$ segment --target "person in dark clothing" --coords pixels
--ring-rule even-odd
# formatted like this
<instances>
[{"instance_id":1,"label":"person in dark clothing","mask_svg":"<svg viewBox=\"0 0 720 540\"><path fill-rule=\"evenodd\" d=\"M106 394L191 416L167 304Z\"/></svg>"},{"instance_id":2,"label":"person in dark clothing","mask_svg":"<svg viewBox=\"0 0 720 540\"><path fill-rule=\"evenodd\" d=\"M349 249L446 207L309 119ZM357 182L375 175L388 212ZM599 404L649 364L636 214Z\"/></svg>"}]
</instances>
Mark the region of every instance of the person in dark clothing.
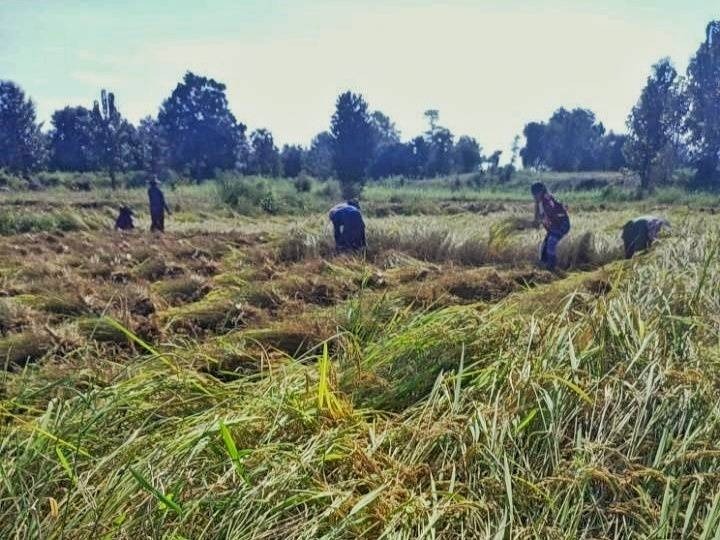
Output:
<instances>
[{"instance_id":1,"label":"person in dark clothing","mask_svg":"<svg viewBox=\"0 0 720 540\"><path fill-rule=\"evenodd\" d=\"M165 201L164 195L158 185L158 181L154 178L150 183L148 192L151 220L151 232L164 232L164 223L165 211L170 215L170 210Z\"/></svg>"},{"instance_id":2,"label":"person in dark clothing","mask_svg":"<svg viewBox=\"0 0 720 540\"><path fill-rule=\"evenodd\" d=\"M570 231L570 222L567 209L550 194L544 184L538 182L531 185L531 192L535 201L535 220L536 224L542 223L547 233L542 245L540 255L540 263L550 271L554 271L557 263L556 249L559 242Z\"/></svg>"},{"instance_id":3,"label":"person in dark clothing","mask_svg":"<svg viewBox=\"0 0 720 540\"><path fill-rule=\"evenodd\" d=\"M666 219L654 216L642 216L627 222L624 226L622 232L622 238L624 246L626 260L632 258L635 252L649 249L658 236L662 228L671 226Z\"/></svg>"},{"instance_id":4,"label":"person in dark clothing","mask_svg":"<svg viewBox=\"0 0 720 540\"><path fill-rule=\"evenodd\" d=\"M115 229L123 231L132 230L134 229L133 217L134 215L132 211L129 207L125 206L121 206L119 210L119 214L116 220L115 225Z\"/></svg>"},{"instance_id":5,"label":"person in dark clothing","mask_svg":"<svg viewBox=\"0 0 720 540\"><path fill-rule=\"evenodd\" d=\"M350 200L346 202L338 204L331 209L329 213L329 217L333 225L336 248L338 252L343 252L360 250L366 247L365 226L358 202L354 200Z\"/></svg>"}]
</instances>

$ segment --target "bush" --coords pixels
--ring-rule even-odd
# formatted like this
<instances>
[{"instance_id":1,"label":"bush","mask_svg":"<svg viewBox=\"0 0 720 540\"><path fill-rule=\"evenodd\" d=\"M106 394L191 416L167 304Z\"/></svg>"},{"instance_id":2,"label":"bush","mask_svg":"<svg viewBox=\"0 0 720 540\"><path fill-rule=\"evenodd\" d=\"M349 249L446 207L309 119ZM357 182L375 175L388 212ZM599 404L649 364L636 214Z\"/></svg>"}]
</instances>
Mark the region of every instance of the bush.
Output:
<instances>
[{"instance_id":1,"label":"bush","mask_svg":"<svg viewBox=\"0 0 720 540\"><path fill-rule=\"evenodd\" d=\"M339 184L335 181L328 180L324 184L322 188L317 191L318 195L323 198L330 201L339 201L342 197L342 193Z\"/></svg>"},{"instance_id":2,"label":"bush","mask_svg":"<svg viewBox=\"0 0 720 540\"><path fill-rule=\"evenodd\" d=\"M217 193L220 201L239 212L256 213L261 210L267 213L277 213L279 209L279 204L274 193L266 181L258 178L242 178L230 175L219 175L217 182Z\"/></svg>"},{"instance_id":3,"label":"bush","mask_svg":"<svg viewBox=\"0 0 720 540\"><path fill-rule=\"evenodd\" d=\"M294 181L294 185L296 190L300 193L309 193L312 188L312 182L310 178L305 175L301 175Z\"/></svg>"}]
</instances>

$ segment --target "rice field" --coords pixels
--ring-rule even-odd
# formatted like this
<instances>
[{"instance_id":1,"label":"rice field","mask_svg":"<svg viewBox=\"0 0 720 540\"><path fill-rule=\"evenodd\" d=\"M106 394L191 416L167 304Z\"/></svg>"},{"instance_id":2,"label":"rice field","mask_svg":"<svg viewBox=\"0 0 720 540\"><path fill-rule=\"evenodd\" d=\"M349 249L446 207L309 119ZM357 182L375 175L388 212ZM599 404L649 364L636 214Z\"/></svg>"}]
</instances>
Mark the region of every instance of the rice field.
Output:
<instances>
[{"instance_id":1,"label":"rice field","mask_svg":"<svg viewBox=\"0 0 720 540\"><path fill-rule=\"evenodd\" d=\"M541 233L530 226L530 205L516 199L463 201L461 209L439 204L432 215L412 215L369 192L368 253L361 257L333 257L330 229L322 213L247 217L212 203L204 187L185 192L165 237L109 232L112 199L84 193L51 212L75 219L72 226L52 221L24 229L8 227L0 243L0 537L133 539L556 538L720 538L720 345L719 217L707 209L662 201L572 207L573 231L561 244L559 274L534 267ZM649 210L669 216L674 228L648 253L623 261L619 233L627 218ZM48 204L41 193L24 195L13 207Z\"/></svg>"}]
</instances>

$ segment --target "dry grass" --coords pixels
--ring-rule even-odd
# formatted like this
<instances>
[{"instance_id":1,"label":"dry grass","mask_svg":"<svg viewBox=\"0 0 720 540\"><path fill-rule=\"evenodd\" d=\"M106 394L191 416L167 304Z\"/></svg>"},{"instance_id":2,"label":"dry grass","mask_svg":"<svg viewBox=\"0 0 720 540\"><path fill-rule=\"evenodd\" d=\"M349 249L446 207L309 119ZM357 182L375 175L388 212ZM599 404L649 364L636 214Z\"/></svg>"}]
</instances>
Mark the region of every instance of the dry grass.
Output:
<instances>
[{"instance_id":1,"label":"dry grass","mask_svg":"<svg viewBox=\"0 0 720 540\"><path fill-rule=\"evenodd\" d=\"M573 232L561 245L561 264L572 272L562 279L532 266L541 233L526 227L523 211L507 207L486 215L373 219L369 224L371 247L366 257L330 257L329 230L313 219L287 236L291 226L273 222L265 235L187 233L169 234L149 247L141 234L117 237L109 248L103 236L82 232L28 244L27 239L0 238L1 257L0 354L18 366L39 360L13 372L0 372L0 475L0 537L215 538L712 538L720 528L720 455L715 448L718 433L717 394L720 369L717 247L718 223L706 219L678 220L675 235L634 261L616 261L619 226L628 216L626 211L575 215ZM108 322L106 315L123 322L125 329Z\"/></svg>"}]
</instances>

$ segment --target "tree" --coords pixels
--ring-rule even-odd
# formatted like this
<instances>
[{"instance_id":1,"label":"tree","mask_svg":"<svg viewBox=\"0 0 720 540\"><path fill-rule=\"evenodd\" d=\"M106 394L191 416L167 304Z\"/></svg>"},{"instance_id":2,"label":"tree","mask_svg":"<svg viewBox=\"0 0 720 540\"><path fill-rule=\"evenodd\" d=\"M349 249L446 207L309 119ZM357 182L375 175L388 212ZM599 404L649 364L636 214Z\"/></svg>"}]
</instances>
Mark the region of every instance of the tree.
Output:
<instances>
[{"instance_id":1,"label":"tree","mask_svg":"<svg viewBox=\"0 0 720 540\"><path fill-rule=\"evenodd\" d=\"M509 164L515 167L520 150L520 136L516 135L513 139L511 150L511 158Z\"/></svg>"},{"instance_id":2,"label":"tree","mask_svg":"<svg viewBox=\"0 0 720 540\"><path fill-rule=\"evenodd\" d=\"M310 148L307 153L306 162L306 167L309 173L313 176L320 179L328 179L334 174L333 163L333 137L329 132L323 131L313 138Z\"/></svg>"},{"instance_id":3,"label":"tree","mask_svg":"<svg viewBox=\"0 0 720 540\"><path fill-rule=\"evenodd\" d=\"M571 110L560 108L552 116L547 124L544 140L545 161L552 170L564 172L592 170L595 166L599 142L605 131L604 126L596 121L594 113L587 109L578 108Z\"/></svg>"},{"instance_id":4,"label":"tree","mask_svg":"<svg viewBox=\"0 0 720 540\"><path fill-rule=\"evenodd\" d=\"M597 168L608 171L617 171L627 166L627 163L624 150L628 137L624 135L611 132L602 137L598 154Z\"/></svg>"},{"instance_id":5,"label":"tree","mask_svg":"<svg viewBox=\"0 0 720 540\"><path fill-rule=\"evenodd\" d=\"M430 149L426 167L426 174L430 176L443 175L449 174L453 166L453 135L449 129L442 127L437 127L427 134Z\"/></svg>"},{"instance_id":6,"label":"tree","mask_svg":"<svg viewBox=\"0 0 720 540\"><path fill-rule=\"evenodd\" d=\"M373 129L373 139L375 145L371 162L368 168L368 176L375 178L381 178L403 173L398 171L403 168L401 162L405 148L400 139L400 132L388 116L379 111L374 111L370 118Z\"/></svg>"},{"instance_id":7,"label":"tree","mask_svg":"<svg viewBox=\"0 0 720 540\"><path fill-rule=\"evenodd\" d=\"M140 120L137 130L137 143L138 163L143 170L147 171L153 175L161 176L166 170L169 164L169 152L168 145L165 134L158 121L149 116Z\"/></svg>"},{"instance_id":8,"label":"tree","mask_svg":"<svg viewBox=\"0 0 720 540\"><path fill-rule=\"evenodd\" d=\"M245 126L237 121L229 108L225 91L226 85L214 80L187 72L182 82L177 85L170 97L163 102L158 117L158 122L167 135L170 152L170 161L172 166L180 170L186 170L197 180L213 176L216 169L232 169L239 165L245 145Z\"/></svg>"},{"instance_id":9,"label":"tree","mask_svg":"<svg viewBox=\"0 0 720 540\"><path fill-rule=\"evenodd\" d=\"M522 162L524 168L542 169L545 164L545 150L544 143L547 124L540 122L530 122L523 128L523 134L526 140L525 146L520 151L520 155Z\"/></svg>"},{"instance_id":10,"label":"tree","mask_svg":"<svg viewBox=\"0 0 720 540\"><path fill-rule=\"evenodd\" d=\"M689 111L687 122L696 170L695 180L698 184L711 185L720 183L720 20L710 22L706 29L706 38L690 62L687 72L688 78L687 90L689 99Z\"/></svg>"},{"instance_id":11,"label":"tree","mask_svg":"<svg viewBox=\"0 0 720 540\"><path fill-rule=\"evenodd\" d=\"M395 144L400 142L400 133L399 131L389 117L380 111L374 111L370 118L372 124L374 135L374 141L378 149L387 146Z\"/></svg>"},{"instance_id":12,"label":"tree","mask_svg":"<svg viewBox=\"0 0 720 540\"><path fill-rule=\"evenodd\" d=\"M436 109L429 109L424 112L424 115L427 119L429 123L429 132L431 133L435 131L438 127L439 115L439 111Z\"/></svg>"},{"instance_id":13,"label":"tree","mask_svg":"<svg viewBox=\"0 0 720 540\"><path fill-rule=\"evenodd\" d=\"M481 148L478 143L474 138L467 136L461 136L456 143L453 151L456 170L461 173L469 173L477 170L482 161Z\"/></svg>"},{"instance_id":14,"label":"tree","mask_svg":"<svg viewBox=\"0 0 720 540\"><path fill-rule=\"evenodd\" d=\"M410 143L410 152L411 156L410 165L408 173L411 177L419 178L425 175L427 164L430 158L430 151L431 147L426 138L422 136L417 136Z\"/></svg>"},{"instance_id":15,"label":"tree","mask_svg":"<svg viewBox=\"0 0 720 540\"><path fill-rule=\"evenodd\" d=\"M678 85L677 71L666 57L655 64L637 103L628 117L629 136L624 148L624 152L630 166L639 172L641 183L641 187L645 190L651 189L657 179L650 173L657 170L657 161L665 161L672 156L673 143L680 139L681 120L685 113L684 99ZM670 162L670 173L673 166Z\"/></svg>"},{"instance_id":16,"label":"tree","mask_svg":"<svg viewBox=\"0 0 720 540\"><path fill-rule=\"evenodd\" d=\"M342 188L344 198L358 197L364 184L366 169L371 160L374 147L374 133L368 110L368 105L360 94L354 94L348 91L339 96L336 103L336 110L331 121L331 131L333 139L333 164Z\"/></svg>"},{"instance_id":17,"label":"tree","mask_svg":"<svg viewBox=\"0 0 720 540\"><path fill-rule=\"evenodd\" d=\"M65 171L88 171L96 169L98 165L94 158L93 123L92 111L84 107L79 106L75 107L66 107L54 112L51 119L50 144L50 168Z\"/></svg>"},{"instance_id":18,"label":"tree","mask_svg":"<svg viewBox=\"0 0 720 540\"><path fill-rule=\"evenodd\" d=\"M281 158L283 175L288 178L295 178L300 175L303 168L303 148L298 145L284 145L281 154Z\"/></svg>"},{"instance_id":19,"label":"tree","mask_svg":"<svg viewBox=\"0 0 720 540\"><path fill-rule=\"evenodd\" d=\"M278 149L275 145L272 133L266 129L257 129L251 134L250 139L251 152L250 159L250 171L255 174L274 177L278 176L280 168L280 155Z\"/></svg>"},{"instance_id":20,"label":"tree","mask_svg":"<svg viewBox=\"0 0 720 540\"><path fill-rule=\"evenodd\" d=\"M424 169L424 175L433 176L447 174L452 170L453 162L453 142L454 136L450 130L439 125L439 111L435 109L430 109L425 111L424 116L428 119L429 125L429 129L425 132L425 136L428 146L428 154Z\"/></svg>"},{"instance_id":21,"label":"tree","mask_svg":"<svg viewBox=\"0 0 720 540\"><path fill-rule=\"evenodd\" d=\"M489 165L489 169L490 173L494 175L498 173L500 159L502 154L502 150L495 150L486 160Z\"/></svg>"},{"instance_id":22,"label":"tree","mask_svg":"<svg viewBox=\"0 0 720 540\"><path fill-rule=\"evenodd\" d=\"M384 178L397 175L414 176L413 161L413 149L412 144L405 144L397 141L396 143L385 145L377 150L368 171L369 175L373 178Z\"/></svg>"},{"instance_id":23,"label":"tree","mask_svg":"<svg viewBox=\"0 0 720 540\"><path fill-rule=\"evenodd\" d=\"M44 139L40 130L40 126L36 121L35 104L28 98L20 87L11 81L0 81L0 167L6 167L13 172L26 172L37 169L42 165L45 158L45 152Z\"/></svg>"},{"instance_id":24,"label":"tree","mask_svg":"<svg viewBox=\"0 0 720 540\"><path fill-rule=\"evenodd\" d=\"M98 164L100 168L107 171L110 177L112 189L116 189L116 173L129 167L132 157L132 147L135 134L133 126L122 117L115 104L114 94L102 89L100 102L95 101L91 115L93 132L93 160Z\"/></svg>"}]
</instances>

